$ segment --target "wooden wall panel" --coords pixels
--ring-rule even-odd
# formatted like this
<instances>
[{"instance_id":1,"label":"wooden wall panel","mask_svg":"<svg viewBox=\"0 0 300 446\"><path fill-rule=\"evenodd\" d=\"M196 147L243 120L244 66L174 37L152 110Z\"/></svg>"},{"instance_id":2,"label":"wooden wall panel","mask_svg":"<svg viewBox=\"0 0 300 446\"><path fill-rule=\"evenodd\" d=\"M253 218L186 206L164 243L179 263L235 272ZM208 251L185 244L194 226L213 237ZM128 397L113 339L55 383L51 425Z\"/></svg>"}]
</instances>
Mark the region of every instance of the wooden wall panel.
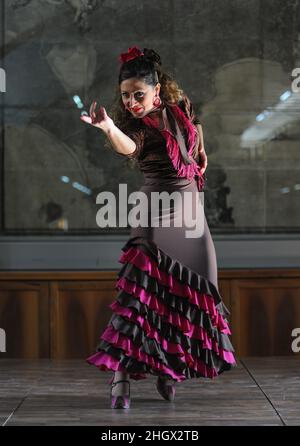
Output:
<instances>
[{"instance_id":1,"label":"wooden wall panel","mask_svg":"<svg viewBox=\"0 0 300 446\"><path fill-rule=\"evenodd\" d=\"M231 312L231 281L229 280L220 279L219 278L218 283L219 292L221 296L224 303L230 312ZM228 318L229 323L231 320L231 314Z\"/></svg>"},{"instance_id":2,"label":"wooden wall panel","mask_svg":"<svg viewBox=\"0 0 300 446\"><path fill-rule=\"evenodd\" d=\"M35 359L36 358L48 358L50 353L49 346L49 286L47 282L32 282L16 281L12 282L8 281L0 281L0 328L4 329L6 334L6 352L0 353L0 357Z\"/></svg>"},{"instance_id":3,"label":"wooden wall panel","mask_svg":"<svg viewBox=\"0 0 300 446\"><path fill-rule=\"evenodd\" d=\"M118 291L114 288L118 273L102 271L62 272L41 272L0 272L0 328L5 329L7 337L7 353L0 353L0 359L5 357L18 358L44 358L48 357L57 359L72 358L85 358L94 352L100 335L107 324L112 313L109 305L115 298ZM219 290L225 304L231 313L229 320L232 331L231 340L235 348L237 356L295 355L291 350L291 333L293 328L300 327L300 270L258 270L229 270L219 271Z\"/></svg>"},{"instance_id":4,"label":"wooden wall panel","mask_svg":"<svg viewBox=\"0 0 300 446\"><path fill-rule=\"evenodd\" d=\"M114 287L114 280L100 280L91 282L73 282L69 281L59 282L52 282L51 287L51 357L55 359L68 358L83 358L94 353L99 336L107 324L112 313L109 305L114 299L117 292Z\"/></svg>"},{"instance_id":5,"label":"wooden wall panel","mask_svg":"<svg viewBox=\"0 0 300 446\"><path fill-rule=\"evenodd\" d=\"M257 356L286 355L293 354L291 347L292 340L291 333L293 329L300 326L300 284L298 279L273 279L239 280L232 280L231 285L232 330L233 332L232 340L240 356Z\"/></svg>"}]
</instances>

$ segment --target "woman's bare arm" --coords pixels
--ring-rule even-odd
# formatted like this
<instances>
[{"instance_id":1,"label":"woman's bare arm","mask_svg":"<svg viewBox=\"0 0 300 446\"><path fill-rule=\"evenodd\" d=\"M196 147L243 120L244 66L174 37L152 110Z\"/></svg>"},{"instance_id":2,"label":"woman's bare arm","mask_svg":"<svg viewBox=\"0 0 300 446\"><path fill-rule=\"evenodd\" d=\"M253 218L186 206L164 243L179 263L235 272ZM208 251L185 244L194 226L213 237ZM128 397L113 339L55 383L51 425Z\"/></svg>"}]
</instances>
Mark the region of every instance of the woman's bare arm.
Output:
<instances>
[{"instance_id":1,"label":"woman's bare arm","mask_svg":"<svg viewBox=\"0 0 300 446\"><path fill-rule=\"evenodd\" d=\"M115 125L112 125L105 133L107 137L110 141L115 151L124 155L129 155L135 151L136 147L136 143L128 136Z\"/></svg>"},{"instance_id":2,"label":"woman's bare arm","mask_svg":"<svg viewBox=\"0 0 300 446\"><path fill-rule=\"evenodd\" d=\"M80 116L81 120L96 127L101 129L106 135L108 139L109 139L114 150L119 153L125 155L129 155L136 150L136 143L120 129L115 125L113 121L108 115L104 107L100 106L99 110L97 112L96 107L97 104L94 100L90 107L90 116L84 115Z\"/></svg>"}]
</instances>

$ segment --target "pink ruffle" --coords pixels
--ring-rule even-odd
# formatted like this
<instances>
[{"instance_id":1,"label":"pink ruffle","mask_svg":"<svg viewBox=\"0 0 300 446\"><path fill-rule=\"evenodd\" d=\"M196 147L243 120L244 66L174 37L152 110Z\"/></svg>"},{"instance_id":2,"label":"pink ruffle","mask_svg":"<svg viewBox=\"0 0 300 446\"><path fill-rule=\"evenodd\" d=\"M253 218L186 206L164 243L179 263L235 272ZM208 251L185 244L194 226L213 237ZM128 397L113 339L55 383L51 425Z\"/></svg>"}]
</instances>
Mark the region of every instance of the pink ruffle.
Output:
<instances>
[{"instance_id":1,"label":"pink ruffle","mask_svg":"<svg viewBox=\"0 0 300 446\"><path fill-rule=\"evenodd\" d=\"M86 362L90 364L90 365L94 365L103 371L108 371L110 370L123 372L128 373L127 369L126 368L121 366L118 360L114 358L110 355L103 352L97 352L91 356L86 359ZM143 379L147 379L147 374L143 373L130 373L130 378L137 380Z\"/></svg>"},{"instance_id":2,"label":"pink ruffle","mask_svg":"<svg viewBox=\"0 0 300 446\"><path fill-rule=\"evenodd\" d=\"M127 251L122 254L119 259L119 263L131 263L143 271L146 271L152 277L157 279L161 283L169 288L171 293L183 297L187 297L191 303L196 305L207 313L210 317L213 325L217 327L223 334L231 334L230 328L222 316L217 310L215 305L213 296L203 293L202 293L186 284L182 284L176 280L173 276L168 274L164 271L159 270L154 261L148 257L145 253L134 247L130 247ZM124 278L120 278L116 283L116 287L124 287Z\"/></svg>"},{"instance_id":3,"label":"pink ruffle","mask_svg":"<svg viewBox=\"0 0 300 446\"><path fill-rule=\"evenodd\" d=\"M148 320L139 315L132 309L123 307L116 301L110 305L111 308L116 314L127 317L131 321L137 323L146 333L149 338L154 338L162 347L167 352L172 354L176 353L184 357L185 362L194 361L196 360L188 353L183 350L179 344L170 342L163 338L161 336L156 329L149 324ZM203 348L212 350L222 359L229 363L235 363L235 359L232 353L221 348L216 341L208 337L206 331L202 328L191 324L187 320L189 328L187 332L183 330L184 334L191 338L203 340ZM177 326L178 320L172 321L172 317L168 317L166 321ZM105 339L109 341L109 339Z\"/></svg>"},{"instance_id":4,"label":"pink ruffle","mask_svg":"<svg viewBox=\"0 0 300 446\"><path fill-rule=\"evenodd\" d=\"M186 155L190 162L190 164L185 164L182 156L176 136L175 136L166 129L160 130L166 142L166 147L168 155L172 163L174 168L177 172L177 177L185 177L191 179L196 176L198 177L197 184L200 192L202 191L205 181L201 172L201 166L196 161L193 156L193 152L195 145L197 142L197 130L196 128L185 115L178 105L172 105L172 111L177 122L181 122L187 133L188 138L186 150ZM141 119L147 126L157 128L159 124L149 116L146 116Z\"/></svg>"},{"instance_id":5,"label":"pink ruffle","mask_svg":"<svg viewBox=\"0 0 300 446\"><path fill-rule=\"evenodd\" d=\"M177 381L182 381L186 379L186 375L177 373L172 369L168 367L152 356L140 351L140 348L133 343L130 339L114 330L110 325L100 337L111 343L114 338L114 346L121 348L126 356L131 357L146 364L156 371L161 373L168 374ZM103 370L111 369L116 370L119 365L119 361L104 352L98 352L88 359L88 362L95 365ZM196 358L196 360L192 358L188 366L205 377L213 378L217 376L218 374L216 370L207 366L204 362ZM104 366L105 368L100 368Z\"/></svg>"}]
</instances>

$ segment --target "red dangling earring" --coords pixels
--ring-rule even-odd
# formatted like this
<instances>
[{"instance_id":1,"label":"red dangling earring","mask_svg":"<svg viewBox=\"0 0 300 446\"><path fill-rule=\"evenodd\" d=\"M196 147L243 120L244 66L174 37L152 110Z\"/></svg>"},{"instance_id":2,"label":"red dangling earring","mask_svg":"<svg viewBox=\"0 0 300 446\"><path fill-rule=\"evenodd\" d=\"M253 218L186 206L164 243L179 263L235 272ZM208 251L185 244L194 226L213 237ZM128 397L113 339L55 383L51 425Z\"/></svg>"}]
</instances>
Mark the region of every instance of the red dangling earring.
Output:
<instances>
[{"instance_id":1,"label":"red dangling earring","mask_svg":"<svg viewBox=\"0 0 300 446\"><path fill-rule=\"evenodd\" d=\"M160 106L162 102L159 96L158 96L154 99L153 104L155 107L159 107Z\"/></svg>"}]
</instances>

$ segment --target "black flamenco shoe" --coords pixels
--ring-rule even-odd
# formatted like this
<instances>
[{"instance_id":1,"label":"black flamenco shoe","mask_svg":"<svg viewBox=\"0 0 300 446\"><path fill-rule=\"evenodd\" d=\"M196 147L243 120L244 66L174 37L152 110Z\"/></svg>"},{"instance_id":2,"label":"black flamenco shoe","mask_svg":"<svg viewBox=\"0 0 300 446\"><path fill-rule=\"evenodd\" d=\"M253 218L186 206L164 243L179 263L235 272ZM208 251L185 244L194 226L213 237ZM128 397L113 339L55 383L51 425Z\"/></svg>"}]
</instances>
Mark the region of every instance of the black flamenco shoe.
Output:
<instances>
[{"instance_id":1,"label":"black flamenco shoe","mask_svg":"<svg viewBox=\"0 0 300 446\"><path fill-rule=\"evenodd\" d=\"M174 401L175 397L175 382L174 380L174 384L167 384L167 379L163 378L160 376L158 376L156 386L158 391L162 397L166 400L170 401Z\"/></svg>"},{"instance_id":2,"label":"black flamenco shoe","mask_svg":"<svg viewBox=\"0 0 300 446\"><path fill-rule=\"evenodd\" d=\"M129 409L130 407L130 381L128 380L118 380L114 382L113 381L113 377L110 381L111 387L111 408L114 409ZM129 393L125 395L115 396L112 395L112 388L120 382L127 382L129 385Z\"/></svg>"}]
</instances>

